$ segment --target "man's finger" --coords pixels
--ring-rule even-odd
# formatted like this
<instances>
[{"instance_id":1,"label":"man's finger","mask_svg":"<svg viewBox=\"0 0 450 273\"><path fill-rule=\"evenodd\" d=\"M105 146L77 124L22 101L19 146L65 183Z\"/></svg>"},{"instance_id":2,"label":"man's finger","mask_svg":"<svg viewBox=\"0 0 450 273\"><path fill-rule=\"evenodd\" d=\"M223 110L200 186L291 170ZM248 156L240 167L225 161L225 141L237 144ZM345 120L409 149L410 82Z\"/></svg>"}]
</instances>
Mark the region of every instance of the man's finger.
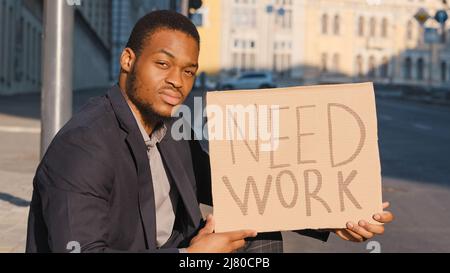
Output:
<instances>
[{"instance_id":1,"label":"man's finger","mask_svg":"<svg viewBox=\"0 0 450 273\"><path fill-rule=\"evenodd\" d=\"M365 239L361 236L355 233L350 230L346 229L341 229L336 231L336 235L340 238L346 241L349 241L359 243L364 241Z\"/></svg>"},{"instance_id":2,"label":"man's finger","mask_svg":"<svg viewBox=\"0 0 450 273\"><path fill-rule=\"evenodd\" d=\"M240 249L244 247L246 242L244 241L246 240L237 240L239 241L235 241L230 244L231 248L231 252L233 252Z\"/></svg>"},{"instance_id":3,"label":"man's finger","mask_svg":"<svg viewBox=\"0 0 450 273\"><path fill-rule=\"evenodd\" d=\"M374 234L366 230L362 227L351 222L347 224L347 228L354 233L355 233L361 237L362 237L363 241L365 239L371 239L374 235Z\"/></svg>"},{"instance_id":4,"label":"man's finger","mask_svg":"<svg viewBox=\"0 0 450 273\"><path fill-rule=\"evenodd\" d=\"M383 210L384 210L390 207L390 203L389 202L385 202L384 204L383 202Z\"/></svg>"},{"instance_id":5,"label":"man's finger","mask_svg":"<svg viewBox=\"0 0 450 273\"><path fill-rule=\"evenodd\" d=\"M394 217L392 213L390 212L384 212L382 213L374 214L373 219L381 223L388 223L393 221L394 219Z\"/></svg>"},{"instance_id":6,"label":"man's finger","mask_svg":"<svg viewBox=\"0 0 450 273\"><path fill-rule=\"evenodd\" d=\"M335 232L337 236L346 241L352 241L353 239L351 235L345 230L338 230Z\"/></svg>"},{"instance_id":7,"label":"man's finger","mask_svg":"<svg viewBox=\"0 0 450 273\"><path fill-rule=\"evenodd\" d=\"M385 229L383 225L379 225L371 224L365 221L360 221L359 224L361 226L368 231L374 234L380 235L384 234Z\"/></svg>"},{"instance_id":8,"label":"man's finger","mask_svg":"<svg viewBox=\"0 0 450 273\"><path fill-rule=\"evenodd\" d=\"M224 233L230 240L231 241L235 241L242 240L249 237L255 237L257 236L257 232L253 230L240 230L242 231L237 231Z\"/></svg>"}]
</instances>

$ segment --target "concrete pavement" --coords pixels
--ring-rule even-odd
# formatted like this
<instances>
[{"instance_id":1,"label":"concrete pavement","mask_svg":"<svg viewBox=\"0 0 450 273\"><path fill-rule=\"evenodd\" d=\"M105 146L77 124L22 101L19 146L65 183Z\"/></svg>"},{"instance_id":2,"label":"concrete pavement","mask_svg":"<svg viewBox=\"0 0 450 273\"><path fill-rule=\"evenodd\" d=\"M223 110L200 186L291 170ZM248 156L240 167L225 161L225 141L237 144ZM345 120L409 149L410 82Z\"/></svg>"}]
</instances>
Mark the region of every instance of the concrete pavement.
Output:
<instances>
[{"instance_id":1,"label":"concrete pavement","mask_svg":"<svg viewBox=\"0 0 450 273\"><path fill-rule=\"evenodd\" d=\"M22 132L34 128L39 128L39 121L28 118L20 118L3 114L0 114L0 153L0 252L24 252L26 233L26 226L28 211L28 207L32 192L32 181L39 157L39 134Z\"/></svg>"},{"instance_id":2,"label":"concrete pavement","mask_svg":"<svg viewBox=\"0 0 450 273\"><path fill-rule=\"evenodd\" d=\"M36 94L7 97L0 97L0 253L5 252L25 252L26 229L29 206L32 194L32 180L39 161L40 151L40 106L39 102L40 96ZM74 110L78 109L89 97L102 94L105 90L94 90L90 91L77 93L74 98Z\"/></svg>"}]
</instances>

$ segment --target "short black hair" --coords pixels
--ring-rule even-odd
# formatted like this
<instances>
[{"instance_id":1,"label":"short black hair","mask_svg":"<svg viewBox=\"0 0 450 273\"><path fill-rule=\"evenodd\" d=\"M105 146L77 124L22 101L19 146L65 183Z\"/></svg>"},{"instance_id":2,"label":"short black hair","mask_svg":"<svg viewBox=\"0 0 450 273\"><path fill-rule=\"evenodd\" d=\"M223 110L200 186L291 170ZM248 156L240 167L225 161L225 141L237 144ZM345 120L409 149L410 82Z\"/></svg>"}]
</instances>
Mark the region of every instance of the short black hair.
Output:
<instances>
[{"instance_id":1,"label":"short black hair","mask_svg":"<svg viewBox=\"0 0 450 273\"><path fill-rule=\"evenodd\" d=\"M141 18L136 24L133 29L126 46L134 51L137 56L139 56L144 46L145 41L153 35L157 30L166 29L180 31L188 35L196 40L200 49L200 36L196 27L188 18L179 13L168 10L160 10L151 12Z\"/></svg>"}]
</instances>

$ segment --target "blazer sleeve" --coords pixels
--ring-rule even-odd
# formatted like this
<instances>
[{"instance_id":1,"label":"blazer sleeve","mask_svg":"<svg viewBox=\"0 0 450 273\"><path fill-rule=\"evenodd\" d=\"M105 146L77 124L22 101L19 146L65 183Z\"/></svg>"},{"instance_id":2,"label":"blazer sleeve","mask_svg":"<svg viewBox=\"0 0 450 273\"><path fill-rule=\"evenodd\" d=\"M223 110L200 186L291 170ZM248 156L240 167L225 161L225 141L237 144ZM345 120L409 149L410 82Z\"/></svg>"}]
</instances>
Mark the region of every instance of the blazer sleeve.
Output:
<instances>
[{"instance_id":1,"label":"blazer sleeve","mask_svg":"<svg viewBox=\"0 0 450 273\"><path fill-rule=\"evenodd\" d=\"M107 242L110 209L109 202L113 179L113 168L109 164L108 155L105 151L100 138L94 138L87 133L87 129L80 128L56 138L49 149L38 171L35 181L35 191L40 195L38 199L42 208L42 216L48 231L48 243L51 252L68 252L67 247L68 243L74 241L79 243L81 247L81 252L125 252L110 248ZM143 249L142 252L178 252L178 249L150 250Z\"/></svg>"},{"instance_id":2,"label":"blazer sleeve","mask_svg":"<svg viewBox=\"0 0 450 273\"><path fill-rule=\"evenodd\" d=\"M293 231L296 233L300 235L310 237L319 240L323 242L327 242L329 238L330 233L331 232L318 230L307 229L305 230L301 230Z\"/></svg>"}]
</instances>

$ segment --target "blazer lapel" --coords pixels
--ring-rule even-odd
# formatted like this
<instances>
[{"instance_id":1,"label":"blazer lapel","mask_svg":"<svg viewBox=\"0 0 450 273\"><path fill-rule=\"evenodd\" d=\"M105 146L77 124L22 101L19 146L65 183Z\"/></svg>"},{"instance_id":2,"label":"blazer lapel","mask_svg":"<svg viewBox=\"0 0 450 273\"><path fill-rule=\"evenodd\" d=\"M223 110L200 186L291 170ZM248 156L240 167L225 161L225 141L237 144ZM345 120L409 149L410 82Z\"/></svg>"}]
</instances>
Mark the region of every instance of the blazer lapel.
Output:
<instances>
[{"instance_id":1,"label":"blazer lapel","mask_svg":"<svg viewBox=\"0 0 450 273\"><path fill-rule=\"evenodd\" d=\"M142 219L148 246L156 247L156 213L153 184L151 178L151 173L149 165L148 157L146 153L146 147L140 132L134 132L129 134L126 140L130 147L137 167L139 193L138 198L140 213Z\"/></svg>"},{"instance_id":2,"label":"blazer lapel","mask_svg":"<svg viewBox=\"0 0 450 273\"><path fill-rule=\"evenodd\" d=\"M137 171L138 179L138 190L139 188L138 201L141 217L143 224L148 247L156 247L156 213L154 197L154 192L148 158L146 151L146 146L141 133L133 115L118 86L115 86L108 92L108 96L120 125L125 132L127 132L126 141L130 148Z\"/></svg>"},{"instance_id":3,"label":"blazer lapel","mask_svg":"<svg viewBox=\"0 0 450 273\"><path fill-rule=\"evenodd\" d=\"M180 158L179 150L182 150L177 148L177 146L182 144L170 138L170 127L167 136L163 139L159 145L159 149L161 154L174 181L183 202L188 213L194 229L197 228L202 218L199 207L196 194L193 189L191 179L186 171L185 166Z\"/></svg>"}]
</instances>

